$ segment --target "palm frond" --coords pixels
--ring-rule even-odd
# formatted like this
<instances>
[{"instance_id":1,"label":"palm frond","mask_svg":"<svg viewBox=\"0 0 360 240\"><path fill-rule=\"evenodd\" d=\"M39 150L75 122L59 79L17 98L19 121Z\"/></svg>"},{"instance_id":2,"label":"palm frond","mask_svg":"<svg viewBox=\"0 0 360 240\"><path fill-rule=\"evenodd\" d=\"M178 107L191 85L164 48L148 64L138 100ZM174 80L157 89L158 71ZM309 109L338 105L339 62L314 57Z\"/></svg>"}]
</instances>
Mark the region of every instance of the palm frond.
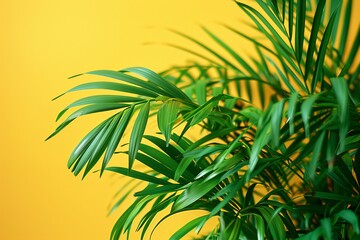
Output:
<instances>
[{"instance_id":1,"label":"palm frond","mask_svg":"<svg viewBox=\"0 0 360 240\"><path fill-rule=\"evenodd\" d=\"M214 46L192 36L173 30L177 35L190 41L198 50L172 44L170 45L201 59L171 68L159 73L141 67L129 68L120 71L104 70L88 72L105 80L80 84L57 97L79 91L94 90L112 93L84 97L69 104L59 113L57 120L64 119L49 138L54 136L79 117L100 112L110 114L83 138L70 155L68 165L76 176L83 171L85 177L103 157L99 173L111 172L126 176L146 185L138 185L134 194L136 199L122 214L115 224L110 238L115 240L125 235L129 240L135 219L140 218L135 230L142 231L141 239L145 239L160 223L181 212L199 210L205 211L204 215L194 217L172 235L171 239L180 239L194 229L197 234L211 218L218 218L218 223L203 239L334 239L354 239L360 236L359 216L360 170L360 97L359 65L355 60L358 54L360 34L358 27L354 41L349 42L352 1L266 0L247 1L239 0L234 4L251 22L248 26L256 31L257 37L232 27L224 25L235 37L254 45L253 56L246 56L233 44L207 28L202 28ZM116 153L128 155L129 167L109 166ZM147 121L156 116L160 135L146 135ZM191 139L189 131L197 126L202 130L201 135ZM134 120L128 144L123 143L125 134ZM117 207L135 189L131 189L120 198L113 209ZM151 170L141 171L134 168L136 162ZM159 221L159 213L165 213Z\"/></svg>"}]
</instances>

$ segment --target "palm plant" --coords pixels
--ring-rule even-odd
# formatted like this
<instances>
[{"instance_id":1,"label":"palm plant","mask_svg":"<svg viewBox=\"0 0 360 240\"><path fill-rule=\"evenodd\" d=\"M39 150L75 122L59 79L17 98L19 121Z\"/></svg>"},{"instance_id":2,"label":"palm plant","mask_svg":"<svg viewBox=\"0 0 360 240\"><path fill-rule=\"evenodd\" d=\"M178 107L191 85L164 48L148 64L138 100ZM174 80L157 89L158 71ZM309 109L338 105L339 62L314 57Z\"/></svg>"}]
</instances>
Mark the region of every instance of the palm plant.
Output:
<instances>
[{"instance_id":1,"label":"palm plant","mask_svg":"<svg viewBox=\"0 0 360 240\"><path fill-rule=\"evenodd\" d=\"M248 25L259 33L255 38L233 27L223 26L244 41L250 41L254 46L254 54L246 58L217 35L204 27L205 32L222 50L218 51L196 39L183 33L174 32L190 41L207 54L180 46L174 46L196 56L199 60L180 66L176 66L159 73L140 67L123 69L119 71L102 70L85 73L101 77L100 81L83 83L71 89L65 93L93 89L107 92L103 95L92 95L73 102L60 112L58 120L70 109L74 109L63 121L49 138L54 136L78 117L99 112L111 112L107 118L88 133L75 148L69 157L68 166L75 175L82 173L84 177L103 159L98 171L100 175L107 171L127 176L146 185L138 185L134 202L124 211L115 224L110 239L119 239L122 235L130 232L135 218L141 218L135 230L140 230L143 238L157 215L163 211L166 215L157 224L178 213L186 211L203 210L206 214L196 217L173 234L171 239L179 239L194 229L197 233L210 218L218 218L218 224L201 239L355 239L360 237L359 215L360 211L360 87L359 78L360 66L356 61L360 40L359 27L353 41L348 40L352 1L300 0L259 0L253 1L239 0L234 4L252 20ZM160 134L145 135L149 118L156 118ZM112 158L123 159L127 155L128 167L108 166ZM134 120L128 145L123 143L123 137ZM191 129L201 129L201 137L191 138L189 134ZM115 203L115 208L134 190L130 189ZM148 168L143 171L132 168L135 161Z\"/></svg>"}]
</instances>

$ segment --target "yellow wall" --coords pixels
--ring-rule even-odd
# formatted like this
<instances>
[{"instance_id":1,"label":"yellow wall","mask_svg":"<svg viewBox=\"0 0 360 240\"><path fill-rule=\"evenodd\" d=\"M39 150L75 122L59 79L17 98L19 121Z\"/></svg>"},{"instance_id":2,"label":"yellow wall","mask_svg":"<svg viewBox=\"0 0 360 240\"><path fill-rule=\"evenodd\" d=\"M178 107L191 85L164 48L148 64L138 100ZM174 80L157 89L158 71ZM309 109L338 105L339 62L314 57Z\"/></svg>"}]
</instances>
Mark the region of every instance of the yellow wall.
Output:
<instances>
[{"instance_id":1,"label":"yellow wall","mask_svg":"<svg viewBox=\"0 0 360 240\"><path fill-rule=\"evenodd\" d=\"M164 30L168 27L180 30L195 36L203 36L198 26L202 24L218 30L217 22L229 23L234 26L239 18L239 11L232 1L219 0L215 1L197 0L193 1L145 0L14 0L10 1L0 0L0 60L1 92L0 97L1 107L0 142L1 153L0 192L0 239L9 240L28 239L32 240L67 239L108 239L111 228L118 214L111 217L106 217L107 208L115 192L124 183L107 176L99 180L98 175L91 174L86 180L73 177L66 167L67 158L74 146L92 124L86 121L80 121L47 143L43 141L56 126L54 120L57 113L68 103L71 98L66 98L52 103L52 98L75 84L78 80L67 80L68 76L90 70L101 69L118 69L130 66L146 66L158 71L175 63L183 63L189 56L176 50L160 45L143 45L144 42L167 42L183 44L189 43ZM153 239L157 240L166 239L177 226L173 224L159 229Z\"/></svg>"},{"instance_id":2,"label":"yellow wall","mask_svg":"<svg viewBox=\"0 0 360 240\"><path fill-rule=\"evenodd\" d=\"M1 92L0 96L1 110L0 139L1 143L0 202L0 240L38 240L107 239L118 212L111 218L106 217L108 206L116 190L120 188L122 183L106 176L99 181L98 175L92 174L85 180L73 177L66 167L67 158L75 144L92 124L80 121L50 141L44 143L44 139L55 129L55 115L70 101L71 97L52 102L52 98L64 91L81 79L67 80L69 76L86 71L100 69L119 69L131 66L145 66L159 71L175 63L182 63L189 56L176 50L160 45L142 45L146 42L172 42L187 43L164 29L169 27L197 35L201 24L217 27L215 22L233 22L237 17L238 10L231 1L184 0L180 1L154 0L15 0L8 1L0 0L0 62ZM171 232L171 228L163 228L165 240ZM153 238L159 240L162 233Z\"/></svg>"}]
</instances>

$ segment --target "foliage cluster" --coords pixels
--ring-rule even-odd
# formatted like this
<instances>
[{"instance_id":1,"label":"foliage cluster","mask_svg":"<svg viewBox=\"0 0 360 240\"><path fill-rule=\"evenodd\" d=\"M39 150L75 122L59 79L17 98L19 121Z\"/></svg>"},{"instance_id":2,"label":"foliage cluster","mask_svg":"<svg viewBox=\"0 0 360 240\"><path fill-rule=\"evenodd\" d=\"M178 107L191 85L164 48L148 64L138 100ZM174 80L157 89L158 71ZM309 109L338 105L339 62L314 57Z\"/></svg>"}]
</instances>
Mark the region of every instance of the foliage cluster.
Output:
<instances>
[{"instance_id":1,"label":"foliage cluster","mask_svg":"<svg viewBox=\"0 0 360 240\"><path fill-rule=\"evenodd\" d=\"M166 211L166 215L160 222L179 212L198 210L203 210L207 213L190 221L173 234L172 239L179 239L194 229L198 232L210 218L217 217L218 225L202 239L357 239L360 235L359 215L360 211L360 91L359 75L360 67L356 60L360 42L360 33L358 25L355 40L348 40L352 1L300 0L239 0L233 4L251 19L249 26L256 30L259 36L255 38L233 27L224 25L234 35L253 44L255 53L246 58L223 39L207 29L203 29L221 52L184 33L175 32L209 54L203 54L196 50L177 47L196 56L201 61L174 67L159 73L140 67L124 69L120 71L102 70L85 73L100 76L102 80L81 84L71 89L66 93L92 89L105 90L108 94L88 96L71 103L58 115L59 120L66 111L73 109L50 137L54 136L77 118L89 114L108 111L112 114L87 134L75 148L68 161L68 166L76 176L82 172L85 177L102 158L100 174L108 170L148 184L135 193L136 199L118 219L111 234L111 239L119 239L122 234L131 232L134 218L141 217L136 229L142 231L143 238L156 215ZM149 117L156 117L160 134L145 135ZM134 123L126 151L117 152L122 143L123 136L134 118ZM110 166L110 159L128 157L128 167ZM189 139L188 134L196 125L202 129L202 135L196 139ZM136 160L147 166L150 171L141 171L131 168ZM119 205L131 191L121 197L115 207Z\"/></svg>"}]
</instances>

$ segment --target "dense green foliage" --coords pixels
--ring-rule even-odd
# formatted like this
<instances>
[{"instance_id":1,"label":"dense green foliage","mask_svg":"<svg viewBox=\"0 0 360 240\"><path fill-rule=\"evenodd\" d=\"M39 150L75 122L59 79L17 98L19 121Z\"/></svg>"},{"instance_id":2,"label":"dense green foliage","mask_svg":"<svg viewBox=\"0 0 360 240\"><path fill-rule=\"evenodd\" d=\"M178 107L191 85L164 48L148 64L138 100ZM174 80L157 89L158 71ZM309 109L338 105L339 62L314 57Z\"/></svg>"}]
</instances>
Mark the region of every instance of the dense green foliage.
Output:
<instances>
[{"instance_id":1,"label":"dense green foliage","mask_svg":"<svg viewBox=\"0 0 360 240\"><path fill-rule=\"evenodd\" d=\"M81 173L85 176L102 160L100 175L108 170L148 184L135 193L136 199L119 218L112 231L111 239L119 239L122 234L138 228L145 235L156 215L164 211L167 215L161 220L183 211L204 210L207 214L199 216L177 230L171 239L178 239L194 229L198 232L210 218L217 217L219 224L202 239L358 239L360 232L359 218L360 212L360 101L359 64L355 61L360 42L360 32L358 27L354 41L348 40L352 1L259 0L253 1L242 0L234 3L239 9L239 14L247 14L251 20L250 26L258 32L257 38L230 26L224 26L243 41L250 41L254 46L254 54L246 58L223 39L205 28L204 29L219 51L186 34L175 32L197 45L198 49L179 48L195 55L199 61L182 66L177 66L158 74L144 68L128 68L120 71L102 70L85 73L100 76L101 80L78 85L67 92L94 89L109 92L103 95L92 95L73 102L60 113L58 119L69 109L74 109L50 137L56 134L78 117L93 113L108 111L112 114L87 134L76 147L69 158L68 167L77 175ZM161 134L145 135L148 119L152 117L156 118ZM112 158L123 158L125 153L128 157L128 168L109 165ZM121 141L131 122L134 122L128 145ZM200 126L202 135L196 139L191 139L188 134ZM148 167L146 171L131 168L135 162L139 162ZM133 219L140 218L139 225L132 229ZM120 146L127 150L119 151ZM123 201L123 196L116 205Z\"/></svg>"}]
</instances>

